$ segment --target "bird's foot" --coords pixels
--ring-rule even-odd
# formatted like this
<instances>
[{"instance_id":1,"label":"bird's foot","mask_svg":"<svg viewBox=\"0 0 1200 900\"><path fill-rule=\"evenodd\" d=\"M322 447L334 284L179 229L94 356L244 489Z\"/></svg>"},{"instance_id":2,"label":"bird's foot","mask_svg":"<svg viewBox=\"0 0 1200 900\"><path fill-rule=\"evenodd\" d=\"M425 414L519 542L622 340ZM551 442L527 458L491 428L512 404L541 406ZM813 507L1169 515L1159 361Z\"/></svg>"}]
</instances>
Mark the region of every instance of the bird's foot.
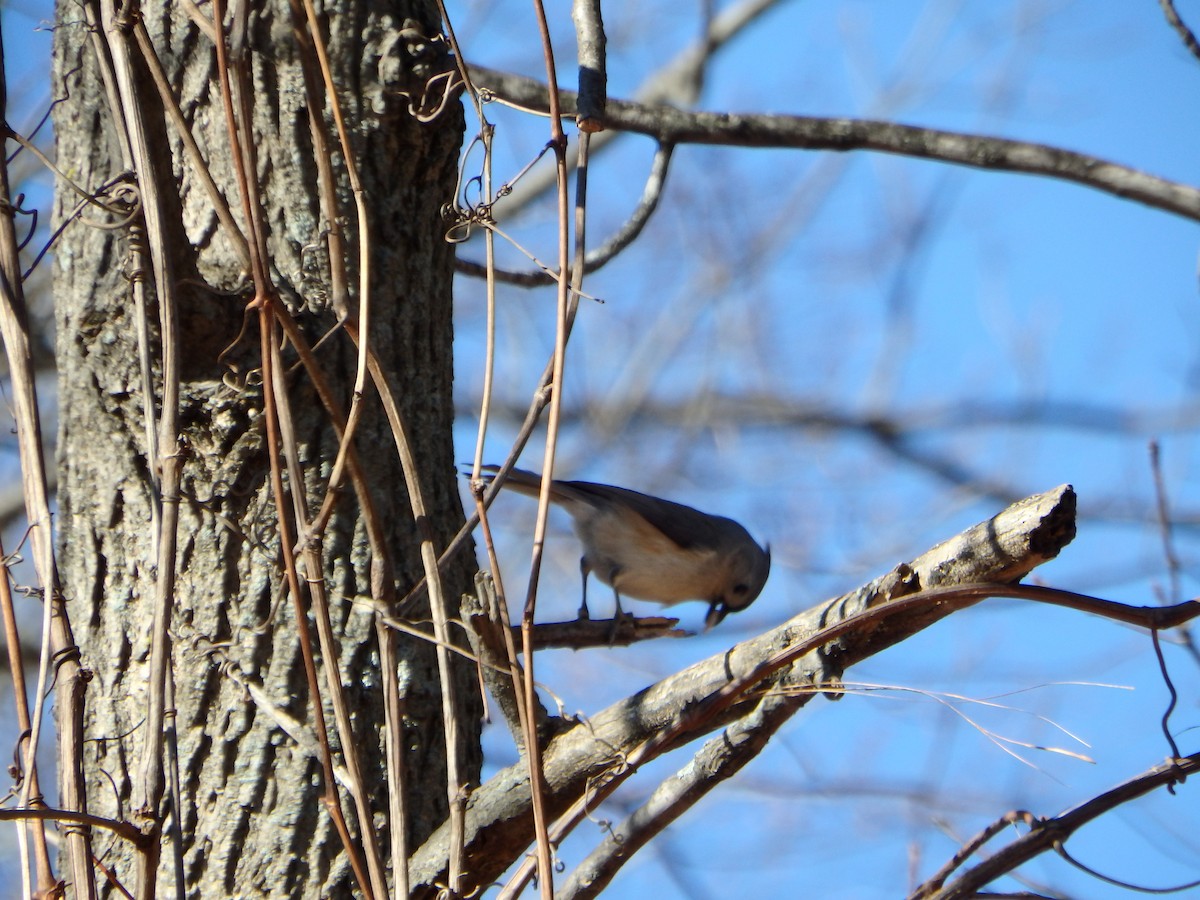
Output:
<instances>
[{"instance_id":1,"label":"bird's foot","mask_svg":"<svg viewBox=\"0 0 1200 900\"><path fill-rule=\"evenodd\" d=\"M619 633L623 627L636 628L636 621L633 616L618 607L610 624L609 635L609 647L613 646Z\"/></svg>"}]
</instances>

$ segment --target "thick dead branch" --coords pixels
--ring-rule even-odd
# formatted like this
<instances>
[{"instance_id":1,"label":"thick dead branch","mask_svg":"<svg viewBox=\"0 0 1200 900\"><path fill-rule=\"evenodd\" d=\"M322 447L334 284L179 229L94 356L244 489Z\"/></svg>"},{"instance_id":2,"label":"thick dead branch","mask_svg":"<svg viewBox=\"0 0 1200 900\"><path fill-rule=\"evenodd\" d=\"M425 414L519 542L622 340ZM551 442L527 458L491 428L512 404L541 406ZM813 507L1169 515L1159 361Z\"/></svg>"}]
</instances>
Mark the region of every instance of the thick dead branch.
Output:
<instances>
[{"instance_id":1,"label":"thick dead branch","mask_svg":"<svg viewBox=\"0 0 1200 900\"><path fill-rule=\"evenodd\" d=\"M734 775L761 752L769 740L804 701L794 695L778 692L767 694L755 710L707 741L691 760L672 776L661 783L646 801L623 822L611 830L598 847L583 860L558 891L558 900L583 900L599 895L625 862L715 787Z\"/></svg>"},{"instance_id":2,"label":"thick dead branch","mask_svg":"<svg viewBox=\"0 0 1200 900\"><path fill-rule=\"evenodd\" d=\"M853 592L818 605L770 631L679 672L614 705L559 735L547 745L543 758L547 812L556 817L590 790L595 781L612 777L629 753L668 730L675 735L668 746L675 747L745 716L762 696L753 690L703 717L691 716L699 708L711 703L729 684L761 669L771 684L786 688L836 683L844 669L912 635L964 605L936 599L910 607L897 614L874 617L830 642L826 642L779 669L769 663L850 618L887 607L889 601L928 588L987 582L1014 582L1057 554L1074 537L1076 497L1069 485L1026 499ZM490 883L524 852L533 835L526 765L519 763L499 773L473 795L467 813L465 854L472 887ZM444 826L414 855L410 868L414 896L431 897L445 876L448 842ZM796 709L816 693L798 695Z\"/></svg>"},{"instance_id":3,"label":"thick dead branch","mask_svg":"<svg viewBox=\"0 0 1200 900\"><path fill-rule=\"evenodd\" d=\"M1070 181L1194 220L1200 220L1200 190L1092 156L1035 143L910 126L884 121L780 115L692 112L665 106L610 99L603 120L606 129L644 134L668 144L703 144L843 151L870 150L987 169L1040 175ZM476 85L511 105L544 113L549 107L546 87L532 79L474 66L469 68ZM575 115L576 95L560 90L561 115Z\"/></svg>"}]
</instances>

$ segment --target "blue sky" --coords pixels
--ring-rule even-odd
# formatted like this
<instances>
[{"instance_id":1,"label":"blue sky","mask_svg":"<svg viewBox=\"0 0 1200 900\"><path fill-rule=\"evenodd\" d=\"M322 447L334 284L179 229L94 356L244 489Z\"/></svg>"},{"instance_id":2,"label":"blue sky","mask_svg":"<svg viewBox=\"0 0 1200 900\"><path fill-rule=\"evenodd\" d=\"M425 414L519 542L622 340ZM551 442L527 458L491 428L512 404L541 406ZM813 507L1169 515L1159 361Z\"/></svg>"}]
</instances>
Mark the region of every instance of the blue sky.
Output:
<instances>
[{"instance_id":1,"label":"blue sky","mask_svg":"<svg viewBox=\"0 0 1200 900\"><path fill-rule=\"evenodd\" d=\"M737 518L774 547L774 574L756 605L700 639L611 652L547 654L538 675L584 714L872 576L1001 508L1002 502L893 458L864 437L836 430L706 419L698 412L685 426L620 408L708 393L733 398L767 392L783 403L922 426L915 445L1022 495L1069 481L1081 495L1080 535L1061 557L1038 571L1045 583L1143 604L1167 585L1146 444L1161 439L1186 596L1195 593L1197 282L1197 225L1075 185L886 156L686 147L676 150L669 191L640 244L584 285L606 304L583 302L569 359L559 474L643 489ZM930 696L878 692L810 705L752 766L671 827L664 845L642 853L611 887L611 896L716 897L727 891L889 898L936 869L960 841L1012 807L1052 815L1158 762L1167 752L1157 727L1165 696L1147 636L1117 625L1010 601L990 601L846 673L847 680L997 699L1017 709L963 708L1002 736L1091 756L1096 762L1025 748L1020 762ZM781 4L717 58L699 106L707 109L881 118L1040 142L1092 154L1190 184L1198 181L1196 103L1200 71L1153 4L865 2ZM1123 810L1071 842L1077 856L1114 876L1157 887L1197 878L1194 803L1164 794ZM611 94L625 97L697 32L697 10L660 4L608 5ZM552 344L552 294L500 290L500 394L521 410ZM537 76L541 63L523 4L451 7L469 57ZM631 136L594 160L590 185L592 242L621 221L640 191L652 147ZM460 448L472 452L482 288L462 280L459 299ZM561 516L538 607L547 618L568 617L578 601L578 547ZM546 130L493 105L499 180L537 152ZM521 597L533 503L514 497L494 509L514 532L501 546L509 592ZM1121 893L1050 859L1028 868L1031 875L1083 897ZM501 226L552 260L551 211L545 204ZM563 84L572 84L570 22L561 10L553 20ZM1027 412L1025 423L969 424L964 409ZM502 459L516 424L502 419L492 427L491 460ZM1186 689L1173 726L1195 731L1198 697ZM569 869L600 835L584 829L562 852ZM679 754L630 786L644 793L687 758ZM1194 683L1195 663L1168 647L1177 684ZM1074 427L1066 408L1091 412L1092 426ZM678 607L686 625L697 625L704 607ZM1042 716L1088 742L1084 747L1035 716ZM537 469L540 436L523 459ZM512 759L496 735L495 759ZM1122 430L1117 414L1140 420Z\"/></svg>"},{"instance_id":2,"label":"blue sky","mask_svg":"<svg viewBox=\"0 0 1200 900\"><path fill-rule=\"evenodd\" d=\"M1186 596L1196 593L1198 305L1196 224L1075 185L877 155L682 147L662 207L638 245L587 283L604 304L583 302L568 366L559 474L643 489L737 518L775 550L773 576L757 604L701 638L619 650L545 654L537 672L571 711L586 714L877 574L1001 508L1002 502L898 460L861 436L832 429L716 419L699 406L681 423L644 414L646 407L706 394L735 398L765 392L793 408L887 415L905 426L935 421L916 443L1020 494L1074 483L1082 507L1078 540L1038 575L1048 584L1146 604L1167 584L1145 443L1161 439ZM673 898L780 892L846 898L896 897L916 873L927 876L969 835L1013 807L1052 815L1157 763L1167 752L1157 728L1166 695L1144 634L1068 612L997 600L951 619L845 674L848 681L1000 699L1016 712L970 705L962 709L1004 737L1086 753L1094 762L1024 748L1018 761L930 695L875 691L809 705L754 764L677 823L623 871L609 896ZM1050 143L1196 184L1200 69L1151 3L792 0L766 16L717 57L700 103L704 108L883 118ZM1185 786L1178 796L1154 795L1089 828L1069 845L1076 856L1112 875L1156 887L1197 878L1197 805ZM697 33L700 4L608 4L611 93L625 97ZM501 290L500 400L523 409L552 343L553 294ZM472 61L539 74L528 3L452 3L449 10ZM44 13L35 4L3 8L10 88L18 124L33 121L48 102L48 32L35 30ZM594 160L591 216L593 240L619 224L637 199L652 150L644 138L625 138ZM482 288L465 279L457 286L459 459L470 458L480 371ZM1057 422L975 425L941 410L1054 410L1052 402L1157 418L1127 431ZM578 545L558 516L540 599L541 618L568 618L578 604ZM494 507L509 592L521 595L534 504L512 497ZM542 146L546 125L495 107L498 178L516 172ZM1184 753L1194 749L1198 708L1194 662L1166 647L1182 700L1173 721ZM543 203L504 225L545 259L553 259L552 211ZM1047 858L1027 873L1081 897L1126 896ZM563 84L571 84L573 38L565 9L552 9ZM678 753L631 782L630 803L688 758ZM488 440L489 461L502 459L515 426L500 416ZM601 835L586 826L561 851L569 869ZM486 739L492 765L515 757L501 728ZM1179 0L1180 13L1200 27L1200 2ZM685 626L700 624L702 604L679 607ZM1043 716L1087 741L1085 748L1036 716ZM540 436L523 459L537 469ZM928 219L928 231L914 242L913 223Z\"/></svg>"}]
</instances>

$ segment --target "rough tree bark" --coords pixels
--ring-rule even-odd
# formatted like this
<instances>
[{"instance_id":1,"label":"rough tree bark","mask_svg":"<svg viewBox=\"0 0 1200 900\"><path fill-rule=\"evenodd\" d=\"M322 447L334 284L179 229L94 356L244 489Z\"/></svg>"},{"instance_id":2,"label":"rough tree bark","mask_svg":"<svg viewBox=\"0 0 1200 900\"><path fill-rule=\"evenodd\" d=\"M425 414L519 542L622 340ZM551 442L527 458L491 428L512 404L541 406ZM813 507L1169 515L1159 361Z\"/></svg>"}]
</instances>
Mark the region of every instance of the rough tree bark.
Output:
<instances>
[{"instance_id":1,"label":"rough tree bark","mask_svg":"<svg viewBox=\"0 0 1200 900\"><path fill-rule=\"evenodd\" d=\"M187 896L347 896L352 887L348 864L320 799L320 765L285 729L289 715L311 736L311 708L285 583L268 470L256 318L248 314L244 267L163 110L143 59L132 66L157 170L127 173L106 70L110 64L100 2L59 0L55 44L57 162L68 178L92 192L119 179L164 191L170 246L149 248L170 258L180 296L181 432L182 464L178 572L169 622L182 800L180 810L163 809L166 845L159 870L160 896L174 894L172 817L177 815ZM59 548L63 588L91 682L87 702L89 812L128 818L145 728L151 606L156 581L153 466L148 454L133 281L150 273L129 271L131 231L142 223L138 213L116 228L119 217L90 208L67 226L57 246L56 279L60 409ZM426 35L440 32L432 2L342 4L324 11L331 61L374 220L372 345L393 374L417 453L436 539L444 544L462 521L451 438L451 251L438 210L453 194L463 123L457 102L427 124L409 115L407 101L382 89L378 54L410 16ZM333 327L324 239L331 223L321 214L309 117L331 113L307 108L292 10L284 0L267 0L250 10L245 34L232 34L231 48L246 47L254 75L253 127L274 279L311 344ZM322 546L343 673L381 840L387 836L377 644L371 617L353 609L349 598L370 593L369 554L353 492L345 488ZM128 28L141 15L186 119L239 223L245 228L230 155L213 42L177 2L118 9ZM435 658L429 643L401 639L400 680L405 702L411 845L417 846L446 815L445 762ZM356 444L384 522L401 594L421 576L417 536L390 432L375 397L370 398ZM320 497L337 448L337 439L304 373L296 367L287 381L312 503ZM320 346L319 362L348 408L355 369L354 347L342 331ZM476 781L480 761L472 673L458 665L467 776ZM118 880L130 878L130 846L97 832L97 855ZM354 284L355 218L340 158L334 156L351 279ZM161 337L152 294L148 312L155 397L161 398ZM457 598L470 584L466 554L447 575L446 597ZM56 208L62 222L80 197L60 180Z\"/></svg>"}]
</instances>

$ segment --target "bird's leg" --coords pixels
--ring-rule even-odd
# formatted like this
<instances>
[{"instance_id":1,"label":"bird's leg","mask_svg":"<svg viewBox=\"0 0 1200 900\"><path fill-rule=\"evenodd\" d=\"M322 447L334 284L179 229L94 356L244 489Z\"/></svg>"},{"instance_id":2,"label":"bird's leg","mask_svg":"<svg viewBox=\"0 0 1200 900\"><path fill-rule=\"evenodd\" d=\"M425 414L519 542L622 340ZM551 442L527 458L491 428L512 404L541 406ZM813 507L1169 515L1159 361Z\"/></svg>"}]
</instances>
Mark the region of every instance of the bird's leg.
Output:
<instances>
[{"instance_id":1,"label":"bird's leg","mask_svg":"<svg viewBox=\"0 0 1200 900\"><path fill-rule=\"evenodd\" d=\"M615 619L618 623L628 617L626 613L623 610L621 603L620 595L616 588L613 588L615 604Z\"/></svg>"},{"instance_id":2,"label":"bird's leg","mask_svg":"<svg viewBox=\"0 0 1200 900\"><path fill-rule=\"evenodd\" d=\"M580 561L580 567L582 578L582 597L581 604L576 617L581 620L589 620L590 616L587 604L587 582L591 567L585 555Z\"/></svg>"},{"instance_id":3,"label":"bird's leg","mask_svg":"<svg viewBox=\"0 0 1200 900\"><path fill-rule=\"evenodd\" d=\"M613 585L613 589L615 604L615 613L610 630L609 639L610 646L614 644L618 632L622 624L627 620L632 623L632 617L627 614L623 611L619 592L615 585L617 576L619 569L614 567L610 575L610 581Z\"/></svg>"}]
</instances>

